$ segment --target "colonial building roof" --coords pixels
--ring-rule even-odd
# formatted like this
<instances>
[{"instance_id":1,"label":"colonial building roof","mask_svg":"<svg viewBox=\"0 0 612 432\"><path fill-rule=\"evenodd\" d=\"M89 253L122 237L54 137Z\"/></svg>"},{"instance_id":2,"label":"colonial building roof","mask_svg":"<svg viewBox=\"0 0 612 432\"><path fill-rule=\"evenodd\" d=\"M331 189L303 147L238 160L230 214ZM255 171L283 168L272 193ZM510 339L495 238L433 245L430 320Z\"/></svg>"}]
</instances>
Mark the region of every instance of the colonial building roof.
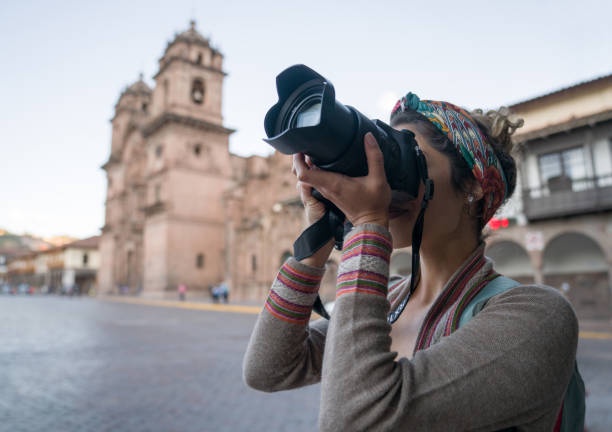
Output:
<instances>
[{"instance_id":1,"label":"colonial building roof","mask_svg":"<svg viewBox=\"0 0 612 432\"><path fill-rule=\"evenodd\" d=\"M606 121L612 120L612 110L602 112L578 118L571 118L564 122L552 125L515 136L515 142L522 143L536 139L543 138L560 133L565 133L581 127L590 126Z\"/></svg>"},{"instance_id":2,"label":"colonial building roof","mask_svg":"<svg viewBox=\"0 0 612 432\"><path fill-rule=\"evenodd\" d=\"M513 104L508 107L513 111L520 111L528 107L533 104L552 97L559 96L565 96L569 93L578 90L582 91L589 88L599 86L612 85L612 74L606 75L589 80L583 81L545 94Z\"/></svg>"},{"instance_id":3,"label":"colonial building roof","mask_svg":"<svg viewBox=\"0 0 612 432\"><path fill-rule=\"evenodd\" d=\"M77 240L73 242L65 244L60 248L65 249L69 248L88 249L97 249L100 241L100 236L93 236L88 238Z\"/></svg>"},{"instance_id":4,"label":"colonial building roof","mask_svg":"<svg viewBox=\"0 0 612 432\"><path fill-rule=\"evenodd\" d=\"M535 139L541 138L587 126L591 127L601 122L608 121L612 118L612 74L603 76L582 82L520 102L510 106L511 111L517 115L526 119L525 126L516 132L513 138L516 143L524 142Z\"/></svg>"}]
</instances>

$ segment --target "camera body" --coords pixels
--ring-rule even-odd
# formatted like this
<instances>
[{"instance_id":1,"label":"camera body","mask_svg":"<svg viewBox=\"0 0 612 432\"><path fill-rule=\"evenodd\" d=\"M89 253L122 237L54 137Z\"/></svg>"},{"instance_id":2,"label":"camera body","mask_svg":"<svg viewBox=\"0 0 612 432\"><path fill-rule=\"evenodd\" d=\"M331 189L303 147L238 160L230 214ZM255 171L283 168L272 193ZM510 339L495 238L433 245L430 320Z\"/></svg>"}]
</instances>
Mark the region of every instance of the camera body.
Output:
<instances>
[{"instance_id":1,"label":"camera body","mask_svg":"<svg viewBox=\"0 0 612 432\"><path fill-rule=\"evenodd\" d=\"M282 72L275 78L279 100L266 114L264 125L267 137L265 141L284 154L304 153L309 156L313 163L320 168L354 177L365 176L368 172L363 140L366 133L371 132L376 139L383 154L386 179L392 189L404 192L416 199L421 178L418 171L417 158L418 147L413 133L407 130L397 131L382 121L369 119L353 107L343 105L336 100L334 86L321 75L304 65L293 65Z\"/></svg>"}]
</instances>

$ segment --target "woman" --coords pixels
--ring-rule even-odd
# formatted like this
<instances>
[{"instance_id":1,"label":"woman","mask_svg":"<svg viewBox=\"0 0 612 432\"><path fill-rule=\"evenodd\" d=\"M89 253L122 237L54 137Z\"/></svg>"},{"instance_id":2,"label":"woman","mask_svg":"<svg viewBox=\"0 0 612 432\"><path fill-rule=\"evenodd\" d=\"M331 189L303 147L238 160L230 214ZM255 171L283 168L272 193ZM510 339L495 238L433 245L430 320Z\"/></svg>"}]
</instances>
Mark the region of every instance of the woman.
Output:
<instances>
[{"instance_id":1,"label":"woman","mask_svg":"<svg viewBox=\"0 0 612 432\"><path fill-rule=\"evenodd\" d=\"M278 391L321 382L320 431L431 431L466 430L493 431L514 428L525 431L553 431L574 365L578 333L577 319L569 303L553 288L523 284L490 299L480 313L459 329L457 324L467 303L496 276L492 262L484 257L483 228L502 203L512 195L516 180L516 166L509 154L511 146L510 136L520 124L509 121L504 112L471 113L446 102L422 101L411 92L397 103L390 117L393 128L413 131L436 189L425 213L420 258L420 271L411 290L410 278L388 278L391 249L409 246L424 189L417 200L407 200L386 184L382 155L372 134L364 137L369 172L365 177L353 178L315 168L303 154L294 155L294 170L310 224L322 216L324 206L310 195L313 187L338 206L355 227L346 235L338 275L336 300L331 320L308 321L333 241L300 263L291 257L281 268L255 327L244 361L244 375L248 386L265 391Z\"/></svg>"}]
</instances>

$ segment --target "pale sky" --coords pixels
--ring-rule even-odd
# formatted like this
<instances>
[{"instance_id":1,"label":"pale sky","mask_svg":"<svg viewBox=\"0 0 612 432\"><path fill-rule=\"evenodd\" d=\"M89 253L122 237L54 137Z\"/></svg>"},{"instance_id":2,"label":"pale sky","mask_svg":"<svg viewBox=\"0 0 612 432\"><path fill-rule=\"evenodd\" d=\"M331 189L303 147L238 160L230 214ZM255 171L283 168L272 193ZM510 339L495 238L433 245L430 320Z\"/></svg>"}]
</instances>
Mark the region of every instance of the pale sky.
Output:
<instances>
[{"instance_id":1,"label":"pale sky","mask_svg":"<svg viewBox=\"0 0 612 432\"><path fill-rule=\"evenodd\" d=\"M275 76L291 64L304 63L328 78L335 86L338 99L373 118L386 119L396 99L409 90L426 99L444 99L469 108L497 108L612 73L612 2L606 0L502 1L318 0L305 1L239 0L201 1L189 0L153 1L25 1L0 2L0 34L2 59L0 69L0 228L43 236L62 235L85 237L98 234L104 222L105 176L100 167L108 158L110 149L110 121L121 90L136 81L141 71L150 87L167 43L195 18L198 30L225 55L224 124L238 131L230 137L230 150L239 155L268 154L271 149L264 141L263 118L276 99Z\"/></svg>"}]
</instances>

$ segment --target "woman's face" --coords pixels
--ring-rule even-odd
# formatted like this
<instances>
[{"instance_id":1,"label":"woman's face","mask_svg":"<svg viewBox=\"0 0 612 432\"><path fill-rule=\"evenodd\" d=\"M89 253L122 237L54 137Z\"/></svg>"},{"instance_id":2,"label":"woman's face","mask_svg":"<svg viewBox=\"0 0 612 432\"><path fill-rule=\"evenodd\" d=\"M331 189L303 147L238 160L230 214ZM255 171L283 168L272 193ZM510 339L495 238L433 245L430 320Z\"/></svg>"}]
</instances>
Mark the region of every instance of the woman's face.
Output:
<instances>
[{"instance_id":1,"label":"woman's face","mask_svg":"<svg viewBox=\"0 0 612 432\"><path fill-rule=\"evenodd\" d=\"M411 124L403 123L395 126L397 130L408 129L415 133L415 138L425 157L429 176L434 181L434 194L425 213L422 247L423 251L429 246L439 245L443 246L450 236L456 237L457 233L471 228L470 222L464 210L466 199L465 194L455 189L451 181L451 168L449 159L443 154L432 147L427 139ZM390 223L389 228L392 235L394 248L406 247L411 245L413 227L419 212L425 186L421 183L419 189L419 194L417 200L409 200L399 192L393 192L392 199L389 211Z\"/></svg>"}]
</instances>

